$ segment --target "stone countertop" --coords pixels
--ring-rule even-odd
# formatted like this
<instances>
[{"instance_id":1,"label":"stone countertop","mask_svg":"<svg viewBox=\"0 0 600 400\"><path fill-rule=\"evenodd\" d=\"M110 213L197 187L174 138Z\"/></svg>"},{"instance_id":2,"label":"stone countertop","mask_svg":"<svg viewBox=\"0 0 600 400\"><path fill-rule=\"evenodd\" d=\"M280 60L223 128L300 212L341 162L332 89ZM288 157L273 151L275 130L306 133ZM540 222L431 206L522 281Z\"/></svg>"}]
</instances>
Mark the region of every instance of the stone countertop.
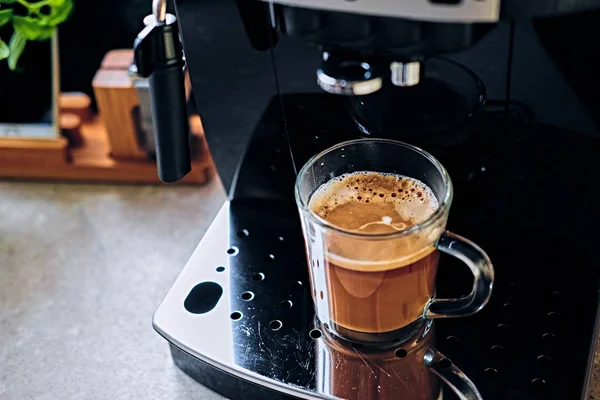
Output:
<instances>
[{"instance_id":1,"label":"stone countertop","mask_svg":"<svg viewBox=\"0 0 600 400\"><path fill-rule=\"evenodd\" d=\"M0 183L0 400L156 399L183 400L224 398L198 384L173 365L167 342L152 329L152 315L191 254L225 198L221 186L216 181L204 187L130 186L21 183Z\"/></svg>"},{"instance_id":2,"label":"stone countertop","mask_svg":"<svg viewBox=\"0 0 600 400\"><path fill-rule=\"evenodd\" d=\"M219 400L224 398L195 382L173 365L167 344L151 327L152 315L191 254L225 198L219 181L201 187L129 186L23 183L0 183L0 399L13 400L128 399L132 398L181 400L200 399ZM592 399L600 400L600 359L597 354L594 364Z\"/></svg>"}]
</instances>

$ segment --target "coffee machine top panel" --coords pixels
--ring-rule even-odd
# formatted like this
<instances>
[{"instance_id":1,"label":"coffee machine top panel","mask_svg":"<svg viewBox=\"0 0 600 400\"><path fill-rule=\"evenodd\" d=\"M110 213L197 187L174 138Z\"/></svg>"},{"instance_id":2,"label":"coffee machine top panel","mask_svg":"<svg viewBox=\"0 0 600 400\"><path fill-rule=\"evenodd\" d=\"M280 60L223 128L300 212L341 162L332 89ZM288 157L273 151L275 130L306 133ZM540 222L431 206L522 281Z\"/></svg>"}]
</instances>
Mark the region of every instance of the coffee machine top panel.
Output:
<instances>
[{"instance_id":1,"label":"coffee machine top panel","mask_svg":"<svg viewBox=\"0 0 600 400\"><path fill-rule=\"evenodd\" d=\"M353 1L343 0L262 0L269 2L298 7L309 8L388 17L393 17L435 22L460 22L464 23L475 22L498 22L500 11L500 0L369 0L357 0Z\"/></svg>"},{"instance_id":2,"label":"coffee machine top panel","mask_svg":"<svg viewBox=\"0 0 600 400\"><path fill-rule=\"evenodd\" d=\"M495 22L501 19L543 17L570 14L600 8L600 3L596 0L450 0L260 0L267 2L298 7L334 11L339 11L376 16L392 17L431 22L462 23L483 22Z\"/></svg>"}]
</instances>

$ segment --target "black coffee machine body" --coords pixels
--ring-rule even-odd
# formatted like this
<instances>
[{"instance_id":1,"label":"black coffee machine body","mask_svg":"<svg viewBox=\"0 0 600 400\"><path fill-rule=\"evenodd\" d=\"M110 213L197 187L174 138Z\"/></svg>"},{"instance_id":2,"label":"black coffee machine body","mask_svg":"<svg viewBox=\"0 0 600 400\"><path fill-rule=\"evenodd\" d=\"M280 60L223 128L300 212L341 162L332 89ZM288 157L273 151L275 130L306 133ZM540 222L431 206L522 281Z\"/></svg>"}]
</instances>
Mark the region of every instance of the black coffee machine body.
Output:
<instances>
[{"instance_id":1,"label":"black coffee machine body","mask_svg":"<svg viewBox=\"0 0 600 400\"><path fill-rule=\"evenodd\" d=\"M451 230L475 240L487 251L497 270L493 298L483 311L469 318L436 321L436 346L475 383L484 399L587 399L595 347L599 295L595 228L600 222L600 212L594 203L600 191L594 183L599 163L600 80L596 77L600 59L594 43L600 35L600 7L595 1L425 0L404 1L384 0L176 0L174 8L185 57L193 88L195 101L220 178L230 197L156 313L153 326L170 342L175 364L202 383L231 398L337 398L320 327L313 313L301 228L293 197L295 174L312 155L339 142L360 137L385 137L412 143L434 154L448 169L454 183L456 195L448 224ZM469 274L461 264L442 257L438 282L438 296L459 296L470 291ZM173 139L178 129L163 129L156 141L163 144L162 172L176 170L184 172L185 140ZM386 371L372 367L359 384L373 386L366 398L388 398L375 389ZM169 109L177 98L161 95L169 104L155 106Z\"/></svg>"}]
</instances>

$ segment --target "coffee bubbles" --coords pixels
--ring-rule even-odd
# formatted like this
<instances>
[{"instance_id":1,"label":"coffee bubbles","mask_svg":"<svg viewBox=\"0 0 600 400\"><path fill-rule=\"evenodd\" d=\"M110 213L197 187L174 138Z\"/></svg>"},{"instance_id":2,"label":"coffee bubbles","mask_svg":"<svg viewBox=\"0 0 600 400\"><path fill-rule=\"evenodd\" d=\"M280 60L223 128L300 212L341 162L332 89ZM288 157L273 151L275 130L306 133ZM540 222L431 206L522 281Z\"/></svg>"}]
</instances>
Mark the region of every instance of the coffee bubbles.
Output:
<instances>
[{"instance_id":1,"label":"coffee bubbles","mask_svg":"<svg viewBox=\"0 0 600 400\"><path fill-rule=\"evenodd\" d=\"M311 211L331 224L348 231L355 231L359 233L382 233L405 230L426 220L438 207L438 201L429 187L420 181L416 179L395 174L361 171L339 176L322 185L311 197L309 205Z\"/></svg>"}]
</instances>

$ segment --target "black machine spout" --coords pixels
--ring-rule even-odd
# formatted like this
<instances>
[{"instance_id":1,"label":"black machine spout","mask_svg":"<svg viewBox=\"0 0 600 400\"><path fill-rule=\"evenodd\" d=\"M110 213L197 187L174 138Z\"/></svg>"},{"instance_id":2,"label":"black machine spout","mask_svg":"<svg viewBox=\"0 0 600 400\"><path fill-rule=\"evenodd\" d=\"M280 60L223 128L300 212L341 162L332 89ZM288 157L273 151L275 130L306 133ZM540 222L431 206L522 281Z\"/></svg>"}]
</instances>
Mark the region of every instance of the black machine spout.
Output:
<instances>
[{"instance_id":1,"label":"black machine spout","mask_svg":"<svg viewBox=\"0 0 600 400\"><path fill-rule=\"evenodd\" d=\"M179 181L191 171L190 139L183 71L184 65L183 52L178 33L177 23L174 18L167 18L165 0L153 0L153 19L137 37L134 44L134 62L137 69L137 74L145 78L149 78L149 85L156 149L157 165L159 178L164 182L170 183Z\"/></svg>"}]
</instances>

